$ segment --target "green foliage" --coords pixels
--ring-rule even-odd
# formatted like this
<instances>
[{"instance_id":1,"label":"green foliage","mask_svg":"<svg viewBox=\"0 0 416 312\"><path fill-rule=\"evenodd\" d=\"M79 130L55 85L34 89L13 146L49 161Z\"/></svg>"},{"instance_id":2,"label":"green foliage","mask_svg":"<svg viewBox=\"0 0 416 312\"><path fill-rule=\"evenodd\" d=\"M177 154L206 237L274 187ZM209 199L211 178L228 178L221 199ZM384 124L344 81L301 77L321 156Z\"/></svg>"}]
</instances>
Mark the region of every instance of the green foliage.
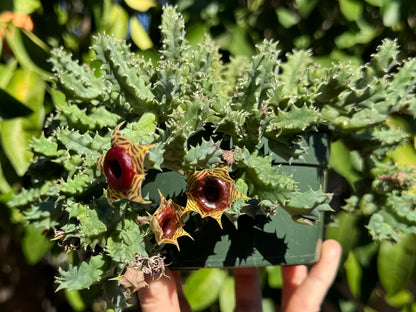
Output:
<instances>
[{"instance_id":1,"label":"green foliage","mask_svg":"<svg viewBox=\"0 0 416 312\"><path fill-rule=\"evenodd\" d=\"M415 40L415 25L412 18L416 9L415 3L411 1L400 1L390 0L376 1L368 0L364 1L352 0L290 0L277 2L263 1L247 1L247 3L232 2L222 3L218 1L177 0L178 7L188 17L187 24L192 33L188 35L189 40L197 40L205 33L210 33L219 44L222 49L229 51L234 55L252 55L254 45L262 41L264 37L270 40L278 40L279 48L285 53L297 49L311 49L314 55L319 57L319 61L329 65L335 60L368 60L373 52L372 48L378 45L381 38L397 38L405 57L414 55L415 49L412 44Z\"/></svg>"},{"instance_id":2,"label":"green foliage","mask_svg":"<svg viewBox=\"0 0 416 312\"><path fill-rule=\"evenodd\" d=\"M60 269L61 276L57 278L60 284L57 290L65 288L70 291L83 289L88 288L95 282L99 281L108 269L108 262L102 255L91 257L90 261L85 261L81 263L79 267L71 267L66 271Z\"/></svg>"},{"instance_id":3,"label":"green foliage","mask_svg":"<svg viewBox=\"0 0 416 312\"><path fill-rule=\"evenodd\" d=\"M208 22L204 27L190 27L187 35L183 17L172 7L165 7L161 24L162 44L160 53L148 60L122 40L126 35L128 17L124 5L107 0L87 3L84 10L95 17L95 35L89 51L84 48L91 45L75 33L80 21L67 14L60 4L53 6L61 26L53 31L65 30L62 36L45 32L40 39L29 32L16 29L16 37L6 39L17 60L1 66L0 95L18 108L12 112L1 110L1 143L7 161L1 163L4 172L10 162L15 175L0 175L2 192L10 191L16 177L26 173L31 187L21 190L8 204L24 210L25 218L39 230L44 228L48 237L58 239L66 251L72 251L73 259L68 270L60 270L59 289L78 290L97 284L104 287L106 299L117 308L124 306L124 296L110 279L121 274L137 252L145 257L156 254L147 225L136 225L136 215L144 216L155 210L159 200L157 187L169 198L183 197L185 173L225 163L224 150L232 150L234 159L229 164L240 191L260 202L257 208L260 213L272 213L277 209L286 209L297 222L310 224L324 211L328 211L331 195L320 191L299 192L295 179L282 173L273 163L277 159L302 160L309 150L301 139L306 133L324 128L333 137L331 167L348 181L345 207L349 214L340 213L336 219L338 229L329 229L329 235L343 241L346 278L353 294L366 302L377 286L365 284L368 273L379 276L392 304L403 306L409 302L404 289L414 265L404 269L403 263L414 256L412 241L416 232L414 208L415 163L407 160L414 158L412 121L416 114L415 87L416 59L402 59L413 51L406 38L414 36L414 26L409 21L401 22L399 16L411 16L415 7L392 1L339 1L336 10L318 8L332 8L330 1L290 1L283 6L271 10L261 1L251 1L247 8L232 10L215 2L202 4L201 18ZM109 149L111 132L123 120L126 124L121 133L136 144L156 144L146 155L145 166L148 172L143 189L144 196L153 203L144 205L121 201L109 206L104 195L105 177L97 169L96 159ZM233 283L221 271L215 270L204 278L217 274L223 285L220 292L211 298L204 297L192 286L186 293L197 309L218 299L225 306ZM386 31L399 36L398 41L384 40L373 55L364 54L365 66L351 62L337 62L327 67L318 65L338 58L349 60L346 54L361 57L371 41L373 47ZM48 67L52 65L54 90L50 94L56 111L46 122L43 134L39 136L45 114L44 100ZM131 18L133 40L139 47L152 46L143 30ZM49 66L26 52L27 43L43 56L50 54L41 38L54 46ZM230 219L238 216L245 204L239 200L229 212ZM332 22L328 29L311 22L319 15ZM29 261L36 262L49 247L43 243ZM178 1L179 7L186 13L192 10L193 1ZM232 52L230 62L223 62L218 47ZM214 38L198 35L195 31L215 28ZM230 13L237 25L220 25ZM189 25L195 26L195 14L186 14ZM381 247L368 241L367 229L373 240L382 240ZM257 30L278 41L263 40ZM30 92L22 94L19 83L24 83ZM335 39L324 35L335 29ZM290 52L294 48L312 47L311 51L302 49ZM332 52L325 60L314 55L327 55ZM72 50L58 48L59 43ZM102 35L104 30L115 35ZM382 21L372 18L379 15Z\"/></svg>"},{"instance_id":4,"label":"green foliage","mask_svg":"<svg viewBox=\"0 0 416 312\"><path fill-rule=\"evenodd\" d=\"M189 277L184 287L184 294L193 310L198 311L208 307L217 300L219 295L220 287L223 284L227 277L227 273L220 269L202 269L192 273Z\"/></svg>"}]
</instances>

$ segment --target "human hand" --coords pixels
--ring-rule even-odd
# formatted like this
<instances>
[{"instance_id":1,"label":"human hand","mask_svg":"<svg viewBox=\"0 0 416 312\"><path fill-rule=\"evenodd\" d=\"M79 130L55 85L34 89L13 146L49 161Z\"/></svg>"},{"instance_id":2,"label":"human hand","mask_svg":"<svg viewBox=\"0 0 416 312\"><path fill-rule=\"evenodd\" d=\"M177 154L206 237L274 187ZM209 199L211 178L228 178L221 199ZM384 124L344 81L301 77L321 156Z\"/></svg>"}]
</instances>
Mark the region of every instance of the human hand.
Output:
<instances>
[{"instance_id":1,"label":"human hand","mask_svg":"<svg viewBox=\"0 0 416 312\"><path fill-rule=\"evenodd\" d=\"M318 311L323 300L336 275L341 255L341 247L338 242L331 240L323 242L321 257L319 261L313 265L309 272L306 266L298 266L282 267L283 284L282 305L282 311L288 312L295 311L302 311L306 312ZM178 311L187 312L191 311L190 307L183 294L180 281L180 272L166 269L166 276L153 280L147 280L149 287L143 288L139 291L139 296L141 307L143 312L163 312L167 311L178 312ZM239 312L250 311L261 311L261 291L258 272L257 268L236 268L234 271L236 290L236 306L235 311Z\"/></svg>"},{"instance_id":2,"label":"human hand","mask_svg":"<svg viewBox=\"0 0 416 312\"><path fill-rule=\"evenodd\" d=\"M298 266L294 266L282 267L283 286L282 299L282 311L289 312L295 312L299 311L310 312L319 311L321 305L328 290L335 279L341 257L342 250L340 244L334 240L326 240L322 246L321 257L319 261L313 265L309 272L306 266L302 265Z\"/></svg>"}]
</instances>

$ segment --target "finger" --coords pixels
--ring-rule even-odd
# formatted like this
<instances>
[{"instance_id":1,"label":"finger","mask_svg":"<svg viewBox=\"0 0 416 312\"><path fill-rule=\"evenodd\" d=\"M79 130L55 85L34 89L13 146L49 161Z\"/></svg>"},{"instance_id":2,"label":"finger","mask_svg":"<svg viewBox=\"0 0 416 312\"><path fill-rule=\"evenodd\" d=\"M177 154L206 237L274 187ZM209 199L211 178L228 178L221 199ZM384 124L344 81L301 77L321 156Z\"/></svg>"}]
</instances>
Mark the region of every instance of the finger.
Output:
<instances>
[{"instance_id":1,"label":"finger","mask_svg":"<svg viewBox=\"0 0 416 312\"><path fill-rule=\"evenodd\" d=\"M183 312L190 312L192 311L190 306L183 292L180 274L180 271L172 271L172 276L173 274L176 284L176 286L178 297L180 307L180 311Z\"/></svg>"},{"instance_id":2,"label":"finger","mask_svg":"<svg viewBox=\"0 0 416 312\"><path fill-rule=\"evenodd\" d=\"M282 311L285 311L288 303L293 294L296 290L302 283L305 279L307 275L307 267L304 265L299 265L297 266L283 266L281 267L283 283L282 294Z\"/></svg>"},{"instance_id":3,"label":"finger","mask_svg":"<svg viewBox=\"0 0 416 312\"><path fill-rule=\"evenodd\" d=\"M250 267L248 268L235 268L234 271L235 284L236 306L235 311L242 312L250 311L251 312L262 311L262 303L261 305L262 297L259 277L259 273L258 268Z\"/></svg>"},{"instance_id":4,"label":"finger","mask_svg":"<svg viewBox=\"0 0 416 312\"><path fill-rule=\"evenodd\" d=\"M341 255L341 247L339 243L333 240L326 240L322 246L322 250L321 259L312 267L304 281L300 285L294 292L287 304L285 312L290 312L303 311L307 312L312 311L319 311L322 302L329 288L333 282L336 276Z\"/></svg>"},{"instance_id":5,"label":"finger","mask_svg":"<svg viewBox=\"0 0 416 312\"><path fill-rule=\"evenodd\" d=\"M138 292L141 308L143 312L164 312L169 311L176 312L180 312L180 308L177 291L175 279L172 273L169 269L165 269L166 276L163 276L159 279L154 279L151 277L145 281L150 285L141 289Z\"/></svg>"}]
</instances>

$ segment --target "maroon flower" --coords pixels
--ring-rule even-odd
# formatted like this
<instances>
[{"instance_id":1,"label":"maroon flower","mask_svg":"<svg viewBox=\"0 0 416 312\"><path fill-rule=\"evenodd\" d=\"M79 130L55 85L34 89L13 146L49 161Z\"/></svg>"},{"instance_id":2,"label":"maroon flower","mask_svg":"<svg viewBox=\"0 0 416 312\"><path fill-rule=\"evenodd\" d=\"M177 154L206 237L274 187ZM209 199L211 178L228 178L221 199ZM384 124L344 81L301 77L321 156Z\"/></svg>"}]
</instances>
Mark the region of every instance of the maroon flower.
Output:
<instances>
[{"instance_id":1,"label":"maroon flower","mask_svg":"<svg viewBox=\"0 0 416 312\"><path fill-rule=\"evenodd\" d=\"M229 175L226 166L213 169L207 169L195 172L188 177L187 188L186 193L188 197L187 204L184 212L194 211L200 214L202 218L209 216L215 219L222 228L221 219L223 212L230 208L232 203L239 198L244 198L248 199L248 197L239 192L235 186L235 182Z\"/></svg>"},{"instance_id":2,"label":"maroon flower","mask_svg":"<svg viewBox=\"0 0 416 312\"><path fill-rule=\"evenodd\" d=\"M132 201L143 203L149 203L143 199L141 193L141 186L145 176L144 169L144 158L147 150L155 145L136 145L122 136L119 130L122 124L120 124L115 129L111 138L111 149L105 154L97 159L99 169L106 175L108 182L107 196L110 203L122 198L126 198Z\"/></svg>"},{"instance_id":3,"label":"maroon flower","mask_svg":"<svg viewBox=\"0 0 416 312\"><path fill-rule=\"evenodd\" d=\"M159 191L161 202L157 210L156 210L151 218L150 225L155 235L156 240L159 245L163 243L167 243L176 245L179 251L179 245L177 239L182 236L188 236L192 238L189 233L187 233L183 228L184 224L185 226L184 219L186 218L186 214L184 214L184 208L171 200L166 200L163 195Z\"/></svg>"}]
</instances>

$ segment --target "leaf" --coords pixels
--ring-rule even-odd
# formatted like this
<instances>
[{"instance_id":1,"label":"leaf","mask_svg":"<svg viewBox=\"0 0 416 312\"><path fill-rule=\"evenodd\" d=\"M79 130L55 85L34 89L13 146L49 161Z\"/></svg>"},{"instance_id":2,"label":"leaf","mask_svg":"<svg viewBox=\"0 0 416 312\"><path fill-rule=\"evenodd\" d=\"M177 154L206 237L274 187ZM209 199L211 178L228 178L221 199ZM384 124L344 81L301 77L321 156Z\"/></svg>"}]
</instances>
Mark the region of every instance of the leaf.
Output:
<instances>
[{"instance_id":1,"label":"leaf","mask_svg":"<svg viewBox=\"0 0 416 312\"><path fill-rule=\"evenodd\" d=\"M41 1L39 0L15 0L13 1L14 7L14 12L24 13L25 14L29 14L33 13L37 10L42 7Z\"/></svg>"},{"instance_id":2,"label":"leaf","mask_svg":"<svg viewBox=\"0 0 416 312\"><path fill-rule=\"evenodd\" d=\"M354 167L353 160L353 156L348 148L344 144L341 140L339 140L332 143L331 146L330 165L334 170L345 178L346 178L352 188L355 189L355 184L362 179L360 172Z\"/></svg>"},{"instance_id":3,"label":"leaf","mask_svg":"<svg viewBox=\"0 0 416 312\"><path fill-rule=\"evenodd\" d=\"M305 106L298 108L294 106L288 111L279 111L276 117L271 120L271 123L266 130L273 131L273 129L282 129L286 132L297 132L306 130L306 128L316 123L318 119L318 112L314 108Z\"/></svg>"},{"instance_id":4,"label":"leaf","mask_svg":"<svg viewBox=\"0 0 416 312\"><path fill-rule=\"evenodd\" d=\"M326 230L326 239L334 239L338 241L343 247L343 259L345 260L349 253L354 248L357 243L361 233L360 229L360 216L356 214L348 213L350 212L341 211L336 214L334 222L330 223Z\"/></svg>"},{"instance_id":5,"label":"leaf","mask_svg":"<svg viewBox=\"0 0 416 312\"><path fill-rule=\"evenodd\" d=\"M388 211L382 210L372 215L367 226L370 234L374 240L384 240L388 239L396 242L399 241L403 233L402 234L403 227L407 227L404 224L400 226L395 218Z\"/></svg>"},{"instance_id":6,"label":"leaf","mask_svg":"<svg viewBox=\"0 0 416 312\"><path fill-rule=\"evenodd\" d=\"M23 253L25 257L26 261L29 265L34 265L38 263L42 258L52 247L53 243L42 234L43 228L36 228L32 225L30 225L25 227L25 232L21 244Z\"/></svg>"},{"instance_id":7,"label":"leaf","mask_svg":"<svg viewBox=\"0 0 416 312\"><path fill-rule=\"evenodd\" d=\"M401 6L400 2L396 1L388 1L384 7L383 5L382 15L383 13L383 24L387 27L389 27L393 26L398 23L401 19Z\"/></svg>"},{"instance_id":8,"label":"leaf","mask_svg":"<svg viewBox=\"0 0 416 312\"><path fill-rule=\"evenodd\" d=\"M58 154L58 144L50 139L46 138L43 134L38 138L36 138L32 140L32 142L31 146L34 152L47 156L51 157L59 155Z\"/></svg>"},{"instance_id":9,"label":"leaf","mask_svg":"<svg viewBox=\"0 0 416 312\"><path fill-rule=\"evenodd\" d=\"M228 276L225 280L221 286L219 294L219 301L220 311L223 312L233 312L235 308L236 304L235 291L235 280L233 276Z\"/></svg>"},{"instance_id":10,"label":"leaf","mask_svg":"<svg viewBox=\"0 0 416 312\"><path fill-rule=\"evenodd\" d=\"M17 117L29 115L33 111L27 107L14 97L12 96L7 92L2 89L0 89L0 100L2 104L0 107L0 118L5 119L9 119Z\"/></svg>"},{"instance_id":11,"label":"leaf","mask_svg":"<svg viewBox=\"0 0 416 312\"><path fill-rule=\"evenodd\" d=\"M95 53L95 60L102 64L100 69L105 76L104 81L100 80L101 83L105 83L108 87L106 88L109 93L114 92L122 97L119 101L134 108L137 113L141 114L158 109L150 84L150 78L153 73L153 69L150 64L141 58L137 58L129 48L126 42L122 40L117 40L107 35L99 35L95 38L95 42L92 48ZM115 105L112 100L108 105Z\"/></svg>"},{"instance_id":12,"label":"leaf","mask_svg":"<svg viewBox=\"0 0 416 312\"><path fill-rule=\"evenodd\" d=\"M404 289L391 296L386 296L386 301L390 306L395 307L399 307L397 308L403 307L407 305L414 304L414 296L411 291L407 289Z\"/></svg>"},{"instance_id":13,"label":"leaf","mask_svg":"<svg viewBox=\"0 0 416 312\"><path fill-rule=\"evenodd\" d=\"M280 173L279 167L271 165L271 157L260 157L256 151L253 155L252 153L249 158L239 160L240 163L246 165L246 174L245 179L250 191L248 196L258 198L264 201L269 200L275 204L279 203L284 204L291 198L297 189L296 184L292 177Z\"/></svg>"},{"instance_id":14,"label":"leaf","mask_svg":"<svg viewBox=\"0 0 416 312\"><path fill-rule=\"evenodd\" d=\"M88 66L83 66L72 60L72 56L62 48L58 48L51 51L52 56L49 61L53 64L52 70L55 74L54 79L58 85L60 90L66 95L68 99L75 98L86 101L97 100L99 101L103 99L107 96L106 89L103 79L96 77L94 71Z\"/></svg>"},{"instance_id":15,"label":"leaf","mask_svg":"<svg viewBox=\"0 0 416 312\"><path fill-rule=\"evenodd\" d=\"M72 291L67 291L66 289L65 294L65 296L68 301L69 304L74 311L81 312L86 310L86 305L83 300L79 291L76 290Z\"/></svg>"},{"instance_id":16,"label":"leaf","mask_svg":"<svg viewBox=\"0 0 416 312\"><path fill-rule=\"evenodd\" d=\"M278 17L279 22L283 27L288 29L289 28L295 25L299 22L300 18L296 13L288 9L283 7L278 7L280 8L276 9L276 13Z\"/></svg>"},{"instance_id":17,"label":"leaf","mask_svg":"<svg viewBox=\"0 0 416 312\"><path fill-rule=\"evenodd\" d=\"M214 164L222 162L222 156L223 152L220 148L218 142L214 142L211 137L208 141L202 139L202 143L195 146L191 146L191 147L186 154L184 158L185 166L187 165L195 170L202 169L206 169L210 168Z\"/></svg>"},{"instance_id":18,"label":"leaf","mask_svg":"<svg viewBox=\"0 0 416 312\"><path fill-rule=\"evenodd\" d=\"M279 266L270 266L266 267L268 285L272 288L277 289L281 289L283 285L283 280L282 276L281 267Z\"/></svg>"},{"instance_id":19,"label":"leaf","mask_svg":"<svg viewBox=\"0 0 416 312\"><path fill-rule=\"evenodd\" d=\"M285 83L285 87L282 91L286 94L291 95L297 91L298 86L302 84L301 80L308 67L312 62L311 51L296 51L291 54L287 54L287 62L281 64L282 72L279 79Z\"/></svg>"},{"instance_id":20,"label":"leaf","mask_svg":"<svg viewBox=\"0 0 416 312\"><path fill-rule=\"evenodd\" d=\"M126 38L128 34L128 24L129 16L125 9L118 3L111 1L107 1L109 4L105 8L103 14L98 18L101 18L101 22L100 26L99 33L106 33L111 34L114 38L121 39Z\"/></svg>"},{"instance_id":21,"label":"leaf","mask_svg":"<svg viewBox=\"0 0 416 312\"><path fill-rule=\"evenodd\" d=\"M363 270L361 266L354 253L354 252L350 251L348 255L347 259L344 264L344 267L346 272L346 276L349 288L352 294L357 297L360 297L361 293L361 286L363 274Z\"/></svg>"},{"instance_id":22,"label":"leaf","mask_svg":"<svg viewBox=\"0 0 416 312\"><path fill-rule=\"evenodd\" d=\"M406 235L397 243L393 243L386 241L381 242L380 248L377 260L377 270L379 275L380 281L388 295L392 296L396 294L401 290L405 288L412 275L415 265L416 248L415 239L415 235Z\"/></svg>"},{"instance_id":23,"label":"leaf","mask_svg":"<svg viewBox=\"0 0 416 312\"><path fill-rule=\"evenodd\" d=\"M158 5L157 1L153 0L124 0L127 5L131 8L138 11L142 12L146 11L152 7L156 7Z\"/></svg>"},{"instance_id":24,"label":"leaf","mask_svg":"<svg viewBox=\"0 0 416 312\"><path fill-rule=\"evenodd\" d=\"M226 281L227 275L226 271L222 269L215 269L201 269L193 273L188 277L184 286L184 294L190 305L192 310L197 311L203 310L208 307L218 299L220 288L222 284Z\"/></svg>"},{"instance_id":25,"label":"leaf","mask_svg":"<svg viewBox=\"0 0 416 312\"><path fill-rule=\"evenodd\" d=\"M67 272L60 268L59 269L60 276L55 279L59 285L56 291L63 289L65 289L69 291L85 289L89 289L94 283L100 281L103 276L109 268L109 263L107 259L102 255L96 255L98 256L91 257L89 261L85 261L81 262L79 266L70 266Z\"/></svg>"},{"instance_id":26,"label":"leaf","mask_svg":"<svg viewBox=\"0 0 416 312\"><path fill-rule=\"evenodd\" d=\"M156 114L149 112L145 112L140 118L137 122L131 122L122 130L122 134L129 140L139 145L146 144L151 144L154 140L156 136L155 133L158 120L158 116Z\"/></svg>"},{"instance_id":27,"label":"leaf","mask_svg":"<svg viewBox=\"0 0 416 312\"><path fill-rule=\"evenodd\" d=\"M307 18L312 11L316 6L318 2L318 0L297 0L295 1L298 8L298 10L300 14L303 18Z\"/></svg>"},{"instance_id":28,"label":"leaf","mask_svg":"<svg viewBox=\"0 0 416 312\"><path fill-rule=\"evenodd\" d=\"M293 196L281 207L291 214L293 220L299 223L306 224L312 224L316 221L320 219L321 212L326 211L332 211L331 207L329 206L329 202L332 198L332 194L324 193L321 189L316 191L310 189L305 192L291 195Z\"/></svg>"},{"instance_id":29,"label":"leaf","mask_svg":"<svg viewBox=\"0 0 416 312\"><path fill-rule=\"evenodd\" d=\"M361 16L363 9L363 5L360 1L354 0L340 0L339 3L342 15L349 21L355 21Z\"/></svg>"},{"instance_id":30,"label":"leaf","mask_svg":"<svg viewBox=\"0 0 416 312\"><path fill-rule=\"evenodd\" d=\"M134 42L141 50L145 50L149 49L153 47L153 43L151 39L141 24L137 17L133 16L129 20L131 28L131 35Z\"/></svg>"},{"instance_id":31,"label":"leaf","mask_svg":"<svg viewBox=\"0 0 416 312\"><path fill-rule=\"evenodd\" d=\"M29 131L25 132L26 126L26 122L21 118L16 119L12 119L7 121L2 121L0 125L0 133L2 145L6 154L14 168L16 172L19 176L23 176L29 166L32 159L33 154L29 150L29 142L32 135Z\"/></svg>"},{"instance_id":32,"label":"leaf","mask_svg":"<svg viewBox=\"0 0 416 312\"><path fill-rule=\"evenodd\" d=\"M42 69L34 62L26 49L23 38L21 30L17 27L11 24L7 24L12 30L12 35L7 31L5 32L5 36L8 44L11 49L22 67L37 74L41 77L46 80L50 79L51 75L50 73Z\"/></svg>"},{"instance_id":33,"label":"leaf","mask_svg":"<svg viewBox=\"0 0 416 312\"><path fill-rule=\"evenodd\" d=\"M142 256L147 256L147 253L145 247L144 237L146 233L140 229L139 225L134 222L134 221L126 219L122 230L114 232L108 239L107 242L106 251L115 261L128 263L133 260L135 254L139 254Z\"/></svg>"}]
</instances>

